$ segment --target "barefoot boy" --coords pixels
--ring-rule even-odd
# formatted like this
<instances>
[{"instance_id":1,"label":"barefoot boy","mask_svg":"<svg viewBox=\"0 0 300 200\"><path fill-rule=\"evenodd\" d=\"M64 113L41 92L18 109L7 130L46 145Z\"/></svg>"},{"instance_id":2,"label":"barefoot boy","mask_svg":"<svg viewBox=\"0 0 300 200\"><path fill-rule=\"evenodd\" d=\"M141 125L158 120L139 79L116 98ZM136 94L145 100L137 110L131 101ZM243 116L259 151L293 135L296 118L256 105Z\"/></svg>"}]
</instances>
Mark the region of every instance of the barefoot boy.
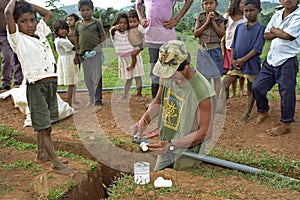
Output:
<instances>
[{"instance_id":1,"label":"barefoot boy","mask_svg":"<svg viewBox=\"0 0 300 200\"><path fill-rule=\"evenodd\" d=\"M37 132L38 150L36 161L41 162L51 160L52 164L51 166L53 171L59 173L67 175L73 175L76 170L71 169L62 163L55 153L51 137L51 122L58 120L58 109L56 93L57 91L57 80L55 60L50 46L46 38L47 35L51 33L51 31L47 24L50 20L51 16L51 12L43 8L33 4L28 3L24 1L11 0L5 10L5 15L8 27L8 39L12 48L19 58L24 76L27 85L27 89L26 93L28 104L30 110L33 129ZM37 11L43 18L38 23L36 13Z\"/></svg>"},{"instance_id":2,"label":"barefoot boy","mask_svg":"<svg viewBox=\"0 0 300 200\"><path fill-rule=\"evenodd\" d=\"M296 88L296 78L298 71L298 67L299 63L297 59L297 55L300 51L300 9L298 6L299 0L281 0L281 2L283 9L276 12L272 17L266 28L264 36L266 40L271 40L271 43L267 58L263 65L262 69L252 86L256 102L259 115L255 123L256 125L260 123L268 116L269 106L267 96L267 92L271 90L273 86L277 83L281 99L281 117L280 119L281 125L277 127L268 130L268 132L271 136L275 136L290 133L290 125L294 120L296 101L295 86Z\"/></svg>"},{"instance_id":3,"label":"barefoot boy","mask_svg":"<svg viewBox=\"0 0 300 200\"><path fill-rule=\"evenodd\" d=\"M244 14L248 22L239 24L236 28L234 38L231 46L231 50L232 64L224 80L224 83L227 99L229 94L229 86L240 77L243 77L247 79L248 104L243 116L239 119L238 123L243 125L249 121L250 115L252 109L255 101L253 96L252 87L251 89L252 84L259 72L261 67L261 61L260 56L262 52L264 44L264 36L263 38L265 27L263 24L258 22L257 17L261 10L261 5L260 0L244 0ZM245 43L245 40L249 42Z\"/></svg>"}]
</instances>

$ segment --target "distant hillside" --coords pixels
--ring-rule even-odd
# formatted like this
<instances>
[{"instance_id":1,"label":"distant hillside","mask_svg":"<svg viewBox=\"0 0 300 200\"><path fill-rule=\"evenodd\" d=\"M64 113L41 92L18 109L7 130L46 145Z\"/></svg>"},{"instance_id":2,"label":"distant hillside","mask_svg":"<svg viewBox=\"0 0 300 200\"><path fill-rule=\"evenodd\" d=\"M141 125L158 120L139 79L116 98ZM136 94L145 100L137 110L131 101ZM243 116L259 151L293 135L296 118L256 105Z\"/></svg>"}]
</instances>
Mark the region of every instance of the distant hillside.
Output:
<instances>
[{"instance_id":1,"label":"distant hillside","mask_svg":"<svg viewBox=\"0 0 300 200\"><path fill-rule=\"evenodd\" d=\"M188 12L195 18L197 17L200 12L203 12L202 5L201 7L202 0L194 0L192 5ZM262 1L261 6L262 4L262 13L273 11L275 6L281 4L279 3L274 3L278 1L276 0L270 2L268 1ZM220 14L224 14L226 11L229 5L229 0L218 0L219 4L217 8L217 10ZM74 5L64 6L59 9L61 9L67 12L67 14L71 14L74 13L80 16L80 14L78 10L77 4L72 4ZM130 6L128 6L121 9L123 11L127 11L131 9L132 7ZM103 8L97 7L97 9L101 10L105 10ZM179 3L179 5L183 5L183 3Z\"/></svg>"},{"instance_id":2,"label":"distant hillside","mask_svg":"<svg viewBox=\"0 0 300 200\"><path fill-rule=\"evenodd\" d=\"M61 9L65 11L66 11L67 14L70 14L74 13L80 16L80 11L79 13L77 4L73 4L73 5L64 6L59 9ZM127 6L125 7L120 10L127 11L131 9L131 6ZM104 8L99 7L95 7L99 10L104 10Z\"/></svg>"},{"instance_id":3,"label":"distant hillside","mask_svg":"<svg viewBox=\"0 0 300 200\"><path fill-rule=\"evenodd\" d=\"M80 15L80 13L79 13L77 4L73 4L73 5L64 6L60 8L58 8L64 10L67 14L71 14L74 13L78 15Z\"/></svg>"}]
</instances>

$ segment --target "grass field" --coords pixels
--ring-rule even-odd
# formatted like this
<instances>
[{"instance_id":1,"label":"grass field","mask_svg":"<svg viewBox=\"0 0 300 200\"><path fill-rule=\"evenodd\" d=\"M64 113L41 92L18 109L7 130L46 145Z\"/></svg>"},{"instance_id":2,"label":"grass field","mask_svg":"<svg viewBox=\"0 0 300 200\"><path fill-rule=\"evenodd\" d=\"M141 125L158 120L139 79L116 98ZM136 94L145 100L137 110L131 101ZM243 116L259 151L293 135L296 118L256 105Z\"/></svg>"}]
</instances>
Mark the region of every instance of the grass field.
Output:
<instances>
[{"instance_id":1,"label":"grass field","mask_svg":"<svg viewBox=\"0 0 300 200\"><path fill-rule=\"evenodd\" d=\"M103 88L112 88L119 87L117 88L124 87L125 81L118 78L118 59L113 46L103 48L105 60L103 67ZM191 54L192 65L195 67L196 65L196 59L198 47L198 43L196 39L190 34L183 34L177 37L184 41L186 45L188 50ZM151 85L151 80L149 76L150 72L150 68L148 50L147 48L141 52L144 65L145 75L143 78L143 85ZM270 44L270 41L266 41L261 57L264 61L267 56ZM81 69L81 79L77 87L78 89L82 89L86 88L83 78L83 72ZM145 88L143 91L143 94L150 94L150 89ZM300 94L300 86L298 83L296 89L297 94ZM270 98L278 98L278 95L273 96L274 93L270 94ZM298 72L297 78L297 82L300 83L300 76ZM272 90L276 92L278 90L276 84ZM59 86L59 89L63 90L67 87L63 86ZM57 54L58 53L54 52L55 57L57 58ZM300 54L298 54L298 58L300 61ZM133 86L136 84L133 80ZM51 45L54 42L50 41ZM0 71L1 73L1 68Z\"/></svg>"},{"instance_id":2,"label":"grass field","mask_svg":"<svg viewBox=\"0 0 300 200\"><path fill-rule=\"evenodd\" d=\"M108 48L104 48L105 60L103 72L103 87L109 87L107 88L116 87L123 87L124 85L124 81L120 81L118 78L118 68L117 70L118 63L117 56L114 51L114 47L106 47ZM188 50L191 54L192 64L195 69L196 67L196 59L198 47L198 44L196 40L191 36L187 36L182 39L184 40ZM145 75L143 78L143 84L146 85L150 85L151 81L149 76L150 72L150 67L151 69L149 62L148 50L146 49L142 51L143 64L144 62ZM266 41L261 57L262 61L266 59L270 44L270 42ZM277 85L275 85L272 90L274 91L273 93L269 95L271 99L277 99L278 95L274 96L274 92L277 93L278 89ZM296 88L297 95L298 94L300 94L300 85L298 84ZM144 90L143 94L150 94L150 90ZM297 78L297 83L299 83L300 81L300 77L299 72ZM79 87L83 89L84 85L83 81ZM298 58L300 61L300 54L298 54ZM221 77L224 78L225 76ZM134 81L133 84L135 84Z\"/></svg>"}]
</instances>

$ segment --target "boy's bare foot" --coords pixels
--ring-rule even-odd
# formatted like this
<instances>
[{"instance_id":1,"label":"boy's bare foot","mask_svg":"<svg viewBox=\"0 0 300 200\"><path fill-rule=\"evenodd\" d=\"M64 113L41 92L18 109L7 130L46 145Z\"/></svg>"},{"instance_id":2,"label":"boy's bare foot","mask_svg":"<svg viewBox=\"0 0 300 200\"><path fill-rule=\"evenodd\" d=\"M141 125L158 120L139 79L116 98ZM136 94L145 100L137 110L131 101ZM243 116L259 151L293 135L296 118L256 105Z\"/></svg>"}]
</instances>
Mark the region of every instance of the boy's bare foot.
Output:
<instances>
[{"instance_id":1,"label":"boy's bare foot","mask_svg":"<svg viewBox=\"0 0 300 200\"><path fill-rule=\"evenodd\" d=\"M281 123L281 125L277 127L273 128L267 130L267 133L271 136L278 136L286 134L290 132L290 124L292 123Z\"/></svg>"},{"instance_id":2,"label":"boy's bare foot","mask_svg":"<svg viewBox=\"0 0 300 200\"><path fill-rule=\"evenodd\" d=\"M76 170L72 169L65 165L63 165L59 167L54 167L52 164L51 166L51 171L53 171L53 172L61 174L66 175L72 176L76 174L77 172Z\"/></svg>"},{"instance_id":3,"label":"boy's bare foot","mask_svg":"<svg viewBox=\"0 0 300 200\"><path fill-rule=\"evenodd\" d=\"M249 120L250 119L250 115L248 114L244 114L237 122L238 125L245 125Z\"/></svg>"},{"instance_id":4,"label":"boy's bare foot","mask_svg":"<svg viewBox=\"0 0 300 200\"><path fill-rule=\"evenodd\" d=\"M49 156L39 157L38 156L35 158L35 162L38 163L50 162L51 160ZM67 160L62 157L58 157L63 164L67 164L68 162L68 160Z\"/></svg>"},{"instance_id":5,"label":"boy's bare foot","mask_svg":"<svg viewBox=\"0 0 300 200\"><path fill-rule=\"evenodd\" d=\"M35 160L36 163L40 163L47 162L51 161L50 157L46 157L48 158L44 157L42 158L36 157Z\"/></svg>"},{"instance_id":6,"label":"boy's bare foot","mask_svg":"<svg viewBox=\"0 0 300 200\"><path fill-rule=\"evenodd\" d=\"M254 122L254 125L257 125L264 121L269 115L269 112L265 112L263 113L259 113L258 117L257 118Z\"/></svg>"}]
</instances>

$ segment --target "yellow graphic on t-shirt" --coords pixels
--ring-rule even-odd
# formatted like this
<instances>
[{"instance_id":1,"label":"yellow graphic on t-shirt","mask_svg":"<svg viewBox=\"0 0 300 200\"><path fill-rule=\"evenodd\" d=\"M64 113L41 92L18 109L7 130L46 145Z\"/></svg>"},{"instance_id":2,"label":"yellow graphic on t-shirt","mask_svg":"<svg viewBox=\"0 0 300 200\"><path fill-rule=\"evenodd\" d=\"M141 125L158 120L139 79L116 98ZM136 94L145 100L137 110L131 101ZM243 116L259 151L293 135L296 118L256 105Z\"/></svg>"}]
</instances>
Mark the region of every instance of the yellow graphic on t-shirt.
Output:
<instances>
[{"instance_id":1,"label":"yellow graphic on t-shirt","mask_svg":"<svg viewBox=\"0 0 300 200\"><path fill-rule=\"evenodd\" d=\"M177 131L180 123L180 114L182 110L183 104L184 102L182 98L178 96L172 91L169 89L168 88L164 101L164 107L163 112L164 126L173 130Z\"/></svg>"}]
</instances>

